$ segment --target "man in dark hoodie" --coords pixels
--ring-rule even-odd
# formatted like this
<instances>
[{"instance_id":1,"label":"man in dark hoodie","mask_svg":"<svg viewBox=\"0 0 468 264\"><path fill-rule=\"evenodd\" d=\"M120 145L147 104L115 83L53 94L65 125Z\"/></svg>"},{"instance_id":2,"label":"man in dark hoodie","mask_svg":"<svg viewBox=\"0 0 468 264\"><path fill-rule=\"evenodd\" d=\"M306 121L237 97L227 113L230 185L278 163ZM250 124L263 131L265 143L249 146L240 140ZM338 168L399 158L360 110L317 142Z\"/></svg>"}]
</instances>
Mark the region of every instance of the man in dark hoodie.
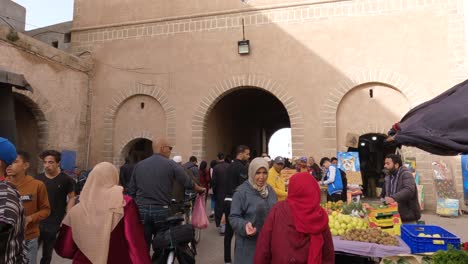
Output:
<instances>
[{"instance_id":1,"label":"man in dark hoodie","mask_svg":"<svg viewBox=\"0 0 468 264\"><path fill-rule=\"evenodd\" d=\"M191 171L193 175L196 179L199 179L199 170L197 162L198 162L196 157L194 156L192 156L189 158L189 162L188 162L183 165L184 169L187 169Z\"/></svg>"},{"instance_id":2,"label":"man in dark hoodie","mask_svg":"<svg viewBox=\"0 0 468 264\"><path fill-rule=\"evenodd\" d=\"M398 209L403 223L409 224L410 223L415 223L420 219L421 215L420 204L419 206L417 187L412 173L404 166L400 156L394 154L386 155L385 164L385 169L389 170L389 175L386 176L385 183L386 194L385 201L389 203L398 202Z\"/></svg>"},{"instance_id":3,"label":"man in dark hoodie","mask_svg":"<svg viewBox=\"0 0 468 264\"><path fill-rule=\"evenodd\" d=\"M233 235L233 231L232 227L229 222L228 216L230 215L231 204L233 195L239 185L241 185L244 181L248 179L248 165L247 163L250 158L250 148L244 145L241 145L236 148L236 158L229 166L226 170L227 181L226 184L226 196L224 202L224 211L226 218L226 224L224 240L224 253L225 263L231 263L231 244Z\"/></svg>"}]
</instances>

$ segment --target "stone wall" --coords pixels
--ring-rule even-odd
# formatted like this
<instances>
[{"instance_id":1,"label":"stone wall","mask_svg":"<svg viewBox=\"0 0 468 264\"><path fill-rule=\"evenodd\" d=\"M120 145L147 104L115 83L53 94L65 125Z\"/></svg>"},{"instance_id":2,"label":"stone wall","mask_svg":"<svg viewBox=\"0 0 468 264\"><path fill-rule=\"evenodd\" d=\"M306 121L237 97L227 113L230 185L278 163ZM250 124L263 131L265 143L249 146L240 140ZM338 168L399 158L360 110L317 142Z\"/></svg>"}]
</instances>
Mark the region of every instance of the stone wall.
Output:
<instances>
[{"instance_id":1,"label":"stone wall","mask_svg":"<svg viewBox=\"0 0 468 264\"><path fill-rule=\"evenodd\" d=\"M9 28L1 26L0 31L0 68L23 75L33 88L33 92L14 89L17 96L31 111L37 121L37 135L39 142L39 150L52 149L77 151L77 162L80 167L85 167L87 162L87 149L88 145L86 120L88 107L88 73L91 69L91 64L77 57L72 56L62 51L53 48L39 41L20 33L19 40L13 42L7 39ZM39 153L31 153L34 157Z\"/></svg>"}]
</instances>

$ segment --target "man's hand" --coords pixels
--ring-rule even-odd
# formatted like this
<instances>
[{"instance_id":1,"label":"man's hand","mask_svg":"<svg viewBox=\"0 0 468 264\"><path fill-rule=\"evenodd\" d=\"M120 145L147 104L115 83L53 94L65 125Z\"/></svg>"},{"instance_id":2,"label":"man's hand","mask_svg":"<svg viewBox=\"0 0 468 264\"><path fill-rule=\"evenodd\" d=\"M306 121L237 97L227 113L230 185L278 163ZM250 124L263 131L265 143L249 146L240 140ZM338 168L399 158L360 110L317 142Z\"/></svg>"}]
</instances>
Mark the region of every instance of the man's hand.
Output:
<instances>
[{"instance_id":1,"label":"man's hand","mask_svg":"<svg viewBox=\"0 0 468 264\"><path fill-rule=\"evenodd\" d=\"M395 202L395 200L393 198L389 197L385 197L385 200L387 204L391 204Z\"/></svg>"},{"instance_id":2,"label":"man's hand","mask_svg":"<svg viewBox=\"0 0 468 264\"><path fill-rule=\"evenodd\" d=\"M27 216L25 219L25 227L27 227L29 223L31 223L33 219L32 218L31 216Z\"/></svg>"},{"instance_id":3,"label":"man's hand","mask_svg":"<svg viewBox=\"0 0 468 264\"><path fill-rule=\"evenodd\" d=\"M257 230L255 227L254 228L250 222L248 222L245 227L246 232L247 236L254 236L256 234Z\"/></svg>"},{"instance_id":4,"label":"man's hand","mask_svg":"<svg viewBox=\"0 0 468 264\"><path fill-rule=\"evenodd\" d=\"M194 190L199 193L203 193L206 192L206 188L204 188L195 183L194 184Z\"/></svg>"}]
</instances>

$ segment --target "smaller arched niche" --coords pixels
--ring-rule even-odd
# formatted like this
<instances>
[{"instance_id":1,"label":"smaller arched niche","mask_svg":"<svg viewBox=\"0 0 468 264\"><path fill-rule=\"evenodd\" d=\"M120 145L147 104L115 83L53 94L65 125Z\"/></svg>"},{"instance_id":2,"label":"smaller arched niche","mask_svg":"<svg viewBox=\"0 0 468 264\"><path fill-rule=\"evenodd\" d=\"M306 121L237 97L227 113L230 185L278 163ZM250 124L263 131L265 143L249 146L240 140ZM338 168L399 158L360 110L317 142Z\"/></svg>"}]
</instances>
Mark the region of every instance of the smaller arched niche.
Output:
<instances>
[{"instance_id":1,"label":"smaller arched niche","mask_svg":"<svg viewBox=\"0 0 468 264\"><path fill-rule=\"evenodd\" d=\"M148 139L144 138L137 138L132 140L122 149L121 156L121 160L123 161L127 161L127 159L130 164L135 164L142 160L143 160L149 157L153 154L152 145L152 141Z\"/></svg>"},{"instance_id":2,"label":"smaller arched niche","mask_svg":"<svg viewBox=\"0 0 468 264\"><path fill-rule=\"evenodd\" d=\"M346 144L346 137L349 132L360 136L369 133L386 133L393 123L397 123L410 109L410 104L407 98L397 89L389 85L378 83L368 83L356 87L348 92L343 98L339 104L337 112L337 147L339 151L343 151L347 149Z\"/></svg>"},{"instance_id":3,"label":"smaller arched niche","mask_svg":"<svg viewBox=\"0 0 468 264\"><path fill-rule=\"evenodd\" d=\"M134 135L149 134L153 136L166 136L166 117L164 109L158 101L152 97L145 95L136 95L131 97L122 103L118 109L116 114L113 133L113 144L117 147L113 150L117 152L123 148L129 141L135 138L128 135ZM120 157L123 153L114 153L114 157Z\"/></svg>"}]
</instances>

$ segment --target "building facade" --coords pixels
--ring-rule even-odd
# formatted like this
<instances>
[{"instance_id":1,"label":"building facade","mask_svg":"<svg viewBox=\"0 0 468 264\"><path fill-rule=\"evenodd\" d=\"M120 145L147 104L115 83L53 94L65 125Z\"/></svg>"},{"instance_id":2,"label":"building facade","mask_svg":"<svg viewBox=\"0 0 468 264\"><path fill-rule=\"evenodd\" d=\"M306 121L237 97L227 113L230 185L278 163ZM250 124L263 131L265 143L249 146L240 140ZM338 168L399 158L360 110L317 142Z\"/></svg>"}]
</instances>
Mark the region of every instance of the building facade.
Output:
<instances>
[{"instance_id":1,"label":"building facade","mask_svg":"<svg viewBox=\"0 0 468 264\"><path fill-rule=\"evenodd\" d=\"M0 25L4 25L12 28L16 30L21 32L25 30L26 9L22 6L10 0L0 0Z\"/></svg>"},{"instance_id":2,"label":"building facade","mask_svg":"<svg viewBox=\"0 0 468 264\"><path fill-rule=\"evenodd\" d=\"M73 146L88 161L83 166L91 166L101 161L110 161L120 166L126 157L148 152L149 140L156 136L167 136L175 147L173 152L186 158L191 155L207 160L214 159L217 151L230 152L235 144L249 144L258 155L265 150L268 140L275 131L284 127L291 127L293 155L333 156L347 149L345 142L348 134L383 134L411 108L439 94L466 78L465 22L463 0L352 0L348 1L304 0L201 1L189 2L182 0L165 1L95 0L75 0L74 15L71 40L71 53L92 59L93 67L88 84L82 83L85 91L76 96L77 109L86 109L82 104L87 104L89 112L78 133L88 137L76 137L78 144ZM435 209L431 162L440 158L413 148L404 148L403 153L407 156L415 157L425 190L426 208ZM460 158L447 158L457 179L457 190L462 191ZM250 51L249 55L239 55L238 40L249 40ZM60 111L56 114L63 119L69 114ZM55 145L63 143L50 136Z\"/></svg>"},{"instance_id":3,"label":"building facade","mask_svg":"<svg viewBox=\"0 0 468 264\"><path fill-rule=\"evenodd\" d=\"M45 43L46 43L55 48L69 52L70 50L72 21L67 21L69 22L65 22L49 26L27 31L26 34Z\"/></svg>"},{"instance_id":4,"label":"building facade","mask_svg":"<svg viewBox=\"0 0 468 264\"><path fill-rule=\"evenodd\" d=\"M28 171L34 176L42 167L37 154L46 149L70 150L77 152L77 163L82 167L87 161L87 138L89 134L86 125L88 110L88 87L89 79L88 74L92 69L92 63L64 52L32 38L22 33L17 33L17 38L11 40L10 33L10 28L6 26L0 26L0 68L15 73L22 74L31 86L34 92L13 89L15 100L15 110L17 138L17 149L29 152L32 156L32 168Z\"/></svg>"}]
</instances>

